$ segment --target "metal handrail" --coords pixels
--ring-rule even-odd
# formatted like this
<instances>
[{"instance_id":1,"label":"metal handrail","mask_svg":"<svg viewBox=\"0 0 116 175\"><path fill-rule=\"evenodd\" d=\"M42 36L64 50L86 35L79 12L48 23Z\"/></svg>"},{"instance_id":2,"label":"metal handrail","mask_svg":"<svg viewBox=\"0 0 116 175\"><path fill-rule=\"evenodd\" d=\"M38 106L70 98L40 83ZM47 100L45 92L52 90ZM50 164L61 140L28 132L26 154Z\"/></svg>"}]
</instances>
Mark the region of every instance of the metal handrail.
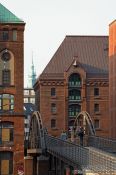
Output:
<instances>
[{"instance_id":1,"label":"metal handrail","mask_svg":"<svg viewBox=\"0 0 116 175\"><path fill-rule=\"evenodd\" d=\"M102 150L108 152L115 154L116 154L116 140L106 138L95 136L88 136L88 141L87 139L88 146L91 146Z\"/></svg>"},{"instance_id":2,"label":"metal handrail","mask_svg":"<svg viewBox=\"0 0 116 175\"><path fill-rule=\"evenodd\" d=\"M87 169L91 170L96 173L110 173L110 174L115 172L116 174L116 157L112 155L102 151L101 150L89 147L86 148L71 142L62 140L58 138L52 137L54 136L45 135L46 147L46 148L49 153L54 155L62 159L67 161L67 160L75 165L77 165L78 168L79 164L83 170Z\"/></svg>"}]
</instances>

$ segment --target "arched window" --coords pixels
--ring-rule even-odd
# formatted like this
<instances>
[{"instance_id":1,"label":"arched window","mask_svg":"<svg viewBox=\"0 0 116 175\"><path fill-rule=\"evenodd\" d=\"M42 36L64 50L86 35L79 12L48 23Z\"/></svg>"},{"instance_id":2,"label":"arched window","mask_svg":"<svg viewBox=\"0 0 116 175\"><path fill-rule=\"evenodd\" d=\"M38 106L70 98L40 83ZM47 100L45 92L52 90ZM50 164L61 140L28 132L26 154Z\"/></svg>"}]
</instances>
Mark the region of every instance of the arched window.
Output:
<instances>
[{"instance_id":1,"label":"arched window","mask_svg":"<svg viewBox=\"0 0 116 175\"><path fill-rule=\"evenodd\" d=\"M3 175L1 174L6 175L12 175L13 173L13 153L9 151L1 151L0 154L0 174Z\"/></svg>"},{"instance_id":2,"label":"arched window","mask_svg":"<svg viewBox=\"0 0 116 175\"><path fill-rule=\"evenodd\" d=\"M75 73L74 73L70 75L69 80L69 86L80 86L81 84L81 78L79 74Z\"/></svg>"},{"instance_id":3,"label":"arched window","mask_svg":"<svg viewBox=\"0 0 116 175\"><path fill-rule=\"evenodd\" d=\"M0 144L9 143L9 142L13 142L13 138L14 132L13 134L14 131L13 130L14 126L12 122L0 122Z\"/></svg>"},{"instance_id":4,"label":"arched window","mask_svg":"<svg viewBox=\"0 0 116 175\"><path fill-rule=\"evenodd\" d=\"M0 54L0 66L1 64L0 69L0 85L7 86L14 85L14 57L12 53L6 49L4 49Z\"/></svg>"},{"instance_id":5,"label":"arched window","mask_svg":"<svg viewBox=\"0 0 116 175\"><path fill-rule=\"evenodd\" d=\"M14 95L8 94L0 94L0 112L5 111L14 110Z\"/></svg>"}]
</instances>

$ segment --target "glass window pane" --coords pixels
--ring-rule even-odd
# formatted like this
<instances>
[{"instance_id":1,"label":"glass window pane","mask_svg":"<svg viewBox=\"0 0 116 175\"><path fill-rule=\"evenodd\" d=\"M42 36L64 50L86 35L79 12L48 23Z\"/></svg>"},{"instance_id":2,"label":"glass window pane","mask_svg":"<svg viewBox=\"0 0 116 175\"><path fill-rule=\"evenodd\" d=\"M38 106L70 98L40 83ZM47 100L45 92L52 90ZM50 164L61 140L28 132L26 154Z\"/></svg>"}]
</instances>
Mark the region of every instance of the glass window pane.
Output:
<instances>
[{"instance_id":1,"label":"glass window pane","mask_svg":"<svg viewBox=\"0 0 116 175\"><path fill-rule=\"evenodd\" d=\"M51 96L55 96L56 94L56 89L55 88L51 88Z\"/></svg>"},{"instance_id":2,"label":"glass window pane","mask_svg":"<svg viewBox=\"0 0 116 175\"><path fill-rule=\"evenodd\" d=\"M24 90L24 95L29 95L29 90Z\"/></svg>"},{"instance_id":3,"label":"glass window pane","mask_svg":"<svg viewBox=\"0 0 116 175\"><path fill-rule=\"evenodd\" d=\"M30 103L35 103L35 98L30 98Z\"/></svg>"},{"instance_id":4,"label":"glass window pane","mask_svg":"<svg viewBox=\"0 0 116 175\"><path fill-rule=\"evenodd\" d=\"M13 153L8 151L3 152L5 151L1 152L0 153L0 174L3 175L12 175L13 173Z\"/></svg>"},{"instance_id":5,"label":"glass window pane","mask_svg":"<svg viewBox=\"0 0 116 175\"><path fill-rule=\"evenodd\" d=\"M3 70L2 73L2 81L3 85L10 85L10 70Z\"/></svg>"},{"instance_id":6,"label":"glass window pane","mask_svg":"<svg viewBox=\"0 0 116 175\"><path fill-rule=\"evenodd\" d=\"M56 126L56 121L57 120L53 119L51 121L51 128L57 127Z\"/></svg>"},{"instance_id":7,"label":"glass window pane","mask_svg":"<svg viewBox=\"0 0 116 175\"><path fill-rule=\"evenodd\" d=\"M3 99L3 110L9 110L9 106L10 108L9 104L10 105L9 101L10 103L9 99Z\"/></svg>"},{"instance_id":8,"label":"glass window pane","mask_svg":"<svg viewBox=\"0 0 116 175\"><path fill-rule=\"evenodd\" d=\"M94 88L94 96L98 96L99 94L99 88Z\"/></svg>"},{"instance_id":9,"label":"glass window pane","mask_svg":"<svg viewBox=\"0 0 116 175\"><path fill-rule=\"evenodd\" d=\"M3 31L3 35L2 36L4 41L7 41L9 38L9 31L7 29Z\"/></svg>"},{"instance_id":10,"label":"glass window pane","mask_svg":"<svg viewBox=\"0 0 116 175\"><path fill-rule=\"evenodd\" d=\"M3 143L5 141L10 141L10 130L6 128L3 128L2 131L2 139Z\"/></svg>"},{"instance_id":11,"label":"glass window pane","mask_svg":"<svg viewBox=\"0 0 116 175\"><path fill-rule=\"evenodd\" d=\"M1 174L6 175L10 174L9 173L9 160L2 160L1 163Z\"/></svg>"},{"instance_id":12,"label":"glass window pane","mask_svg":"<svg viewBox=\"0 0 116 175\"><path fill-rule=\"evenodd\" d=\"M35 91L33 90L31 90L31 95L35 95Z\"/></svg>"},{"instance_id":13,"label":"glass window pane","mask_svg":"<svg viewBox=\"0 0 116 175\"><path fill-rule=\"evenodd\" d=\"M13 110L14 108L14 96L9 94L4 94L0 95L0 109L3 110Z\"/></svg>"},{"instance_id":14,"label":"glass window pane","mask_svg":"<svg viewBox=\"0 0 116 175\"><path fill-rule=\"evenodd\" d=\"M24 103L28 103L28 98L24 98Z\"/></svg>"},{"instance_id":15,"label":"glass window pane","mask_svg":"<svg viewBox=\"0 0 116 175\"><path fill-rule=\"evenodd\" d=\"M17 41L17 30L13 30L13 41Z\"/></svg>"}]
</instances>

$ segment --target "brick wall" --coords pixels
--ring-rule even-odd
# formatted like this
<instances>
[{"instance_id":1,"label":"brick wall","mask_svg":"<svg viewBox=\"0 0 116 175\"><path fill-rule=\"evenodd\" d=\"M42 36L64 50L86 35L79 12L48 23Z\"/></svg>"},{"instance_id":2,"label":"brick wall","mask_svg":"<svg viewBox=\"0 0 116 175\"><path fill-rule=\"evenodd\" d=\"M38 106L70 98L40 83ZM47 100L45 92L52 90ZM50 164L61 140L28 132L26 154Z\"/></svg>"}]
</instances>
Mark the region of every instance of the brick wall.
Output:
<instances>
[{"instance_id":1,"label":"brick wall","mask_svg":"<svg viewBox=\"0 0 116 175\"><path fill-rule=\"evenodd\" d=\"M116 140L116 20L112 22L109 26L109 107L110 123L110 137L115 138Z\"/></svg>"}]
</instances>

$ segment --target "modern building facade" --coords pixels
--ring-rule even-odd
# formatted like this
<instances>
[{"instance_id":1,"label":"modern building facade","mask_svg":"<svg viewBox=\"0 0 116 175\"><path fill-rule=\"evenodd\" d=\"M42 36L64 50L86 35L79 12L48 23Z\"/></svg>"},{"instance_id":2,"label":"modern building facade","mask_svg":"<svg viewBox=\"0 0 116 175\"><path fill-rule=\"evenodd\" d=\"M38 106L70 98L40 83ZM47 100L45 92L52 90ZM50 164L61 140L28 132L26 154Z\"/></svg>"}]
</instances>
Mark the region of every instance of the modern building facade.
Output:
<instances>
[{"instance_id":1,"label":"modern building facade","mask_svg":"<svg viewBox=\"0 0 116 175\"><path fill-rule=\"evenodd\" d=\"M30 88L26 87L28 88L24 88L24 103L30 103L35 104L35 93L33 88L32 87Z\"/></svg>"},{"instance_id":2,"label":"modern building facade","mask_svg":"<svg viewBox=\"0 0 116 175\"><path fill-rule=\"evenodd\" d=\"M25 23L6 8L1 4L0 5L0 174L4 174L9 175L7 174L17 175L19 170L23 170L24 158L24 120L23 99L23 91L24 83L23 85L24 63L24 31Z\"/></svg>"},{"instance_id":3,"label":"modern building facade","mask_svg":"<svg viewBox=\"0 0 116 175\"><path fill-rule=\"evenodd\" d=\"M57 137L63 130L69 131L74 125L75 120L80 111L87 111L91 118L96 131L96 135L103 136L109 136L109 128L108 97L109 88L108 71L108 36L66 36L66 37L40 76L34 86L36 99L36 107L41 113L44 126L47 128L48 132ZM83 125L84 119L80 116L78 119L78 126ZM89 131L89 127L86 123L86 127Z\"/></svg>"},{"instance_id":4,"label":"modern building facade","mask_svg":"<svg viewBox=\"0 0 116 175\"><path fill-rule=\"evenodd\" d=\"M112 22L109 26L109 107L110 123L110 137L116 139L116 20Z\"/></svg>"}]
</instances>

